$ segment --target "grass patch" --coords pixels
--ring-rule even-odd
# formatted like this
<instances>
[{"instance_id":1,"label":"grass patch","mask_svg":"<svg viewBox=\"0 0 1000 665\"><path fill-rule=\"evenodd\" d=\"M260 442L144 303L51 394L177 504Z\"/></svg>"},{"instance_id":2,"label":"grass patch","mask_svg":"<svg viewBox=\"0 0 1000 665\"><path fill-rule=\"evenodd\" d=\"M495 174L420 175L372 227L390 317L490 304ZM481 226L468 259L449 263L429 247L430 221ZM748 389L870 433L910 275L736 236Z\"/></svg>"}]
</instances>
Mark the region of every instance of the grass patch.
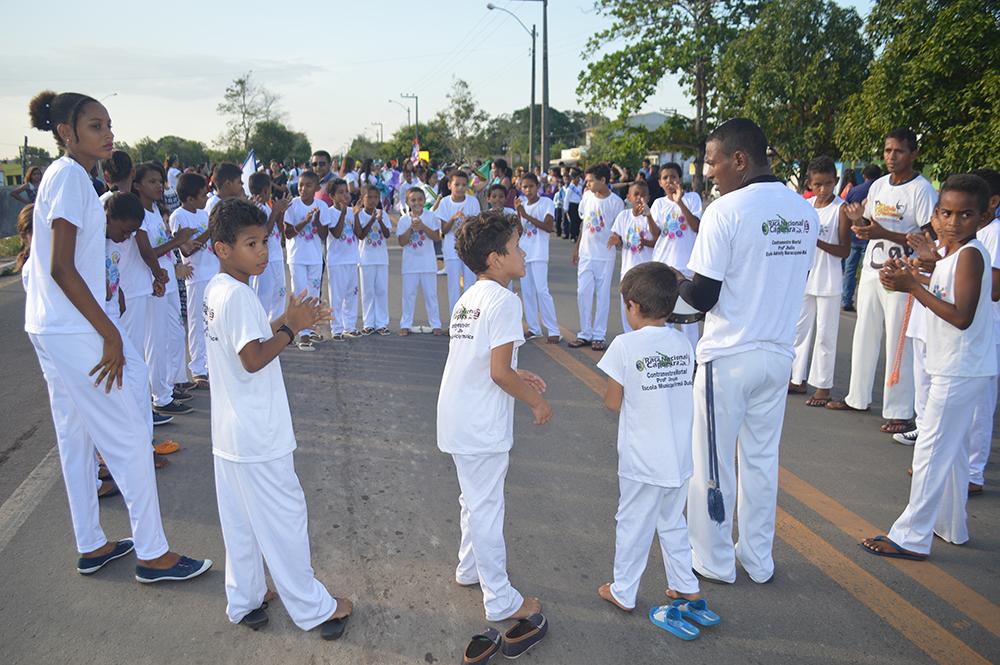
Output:
<instances>
[{"instance_id":1,"label":"grass patch","mask_svg":"<svg viewBox=\"0 0 1000 665\"><path fill-rule=\"evenodd\" d=\"M14 257L20 251L21 243L19 236L14 235L11 236L0 238L0 257Z\"/></svg>"}]
</instances>

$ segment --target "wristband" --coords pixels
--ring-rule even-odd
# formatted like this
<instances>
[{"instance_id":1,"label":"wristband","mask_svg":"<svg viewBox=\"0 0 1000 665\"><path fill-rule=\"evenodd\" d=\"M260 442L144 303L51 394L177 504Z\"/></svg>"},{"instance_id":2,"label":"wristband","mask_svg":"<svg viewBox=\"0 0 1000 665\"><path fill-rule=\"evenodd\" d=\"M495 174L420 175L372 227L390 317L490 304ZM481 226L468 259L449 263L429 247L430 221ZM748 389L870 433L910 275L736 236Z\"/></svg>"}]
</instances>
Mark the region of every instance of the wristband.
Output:
<instances>
[{"instance_id":1,"label":"wristband","mask_svg":"<svg viewBox=\"0 0 1000 665\"><path fill-rule=\"evenodd\" d=\"M289 340L288 344L290 345L295 340L295 335L291 328L287 324L283 324L278 328L277 332L285 332L289 336Z\"/></svg>"}]
</instances>

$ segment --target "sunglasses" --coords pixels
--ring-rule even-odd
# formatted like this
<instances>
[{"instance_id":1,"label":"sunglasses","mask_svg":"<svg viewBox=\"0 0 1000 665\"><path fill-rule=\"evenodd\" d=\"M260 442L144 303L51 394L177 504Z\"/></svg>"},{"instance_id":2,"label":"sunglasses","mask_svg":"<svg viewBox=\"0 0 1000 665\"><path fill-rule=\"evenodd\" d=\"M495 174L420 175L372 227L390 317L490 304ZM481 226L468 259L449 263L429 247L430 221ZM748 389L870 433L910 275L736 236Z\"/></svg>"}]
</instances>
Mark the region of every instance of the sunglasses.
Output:
<instances>
[{"instance_id":1,"label":"sunglasses","mask_svg":"<svg viewBox=\"0 0 1000 665\"><path fill-rule=\"evenodd\" d=\"M311 166L315 167L328 165L327 164L327 162L323 161L319 161L321 162L311 162Z\"/></svg>"}]
</instances>

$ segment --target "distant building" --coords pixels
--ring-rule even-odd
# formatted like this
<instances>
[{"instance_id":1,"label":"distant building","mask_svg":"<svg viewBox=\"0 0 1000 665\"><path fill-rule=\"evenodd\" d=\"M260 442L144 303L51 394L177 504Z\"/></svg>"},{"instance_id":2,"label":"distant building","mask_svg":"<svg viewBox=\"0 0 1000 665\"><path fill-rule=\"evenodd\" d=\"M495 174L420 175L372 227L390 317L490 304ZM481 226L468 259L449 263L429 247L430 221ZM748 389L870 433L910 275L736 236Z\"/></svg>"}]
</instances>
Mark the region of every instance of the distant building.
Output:
<instances>
[{"instance_id":1,"label":"distant building","mask_svg":"<svg viewBox=\"0 0 1000 665\"><path fill-rule=\"evenodd\" d=\"M0 170L3 174L3 185L8 186L17 186L23 183L23 177L24 175L20 161L2 161L0 164Z\"/></svg>"}]
</instances>

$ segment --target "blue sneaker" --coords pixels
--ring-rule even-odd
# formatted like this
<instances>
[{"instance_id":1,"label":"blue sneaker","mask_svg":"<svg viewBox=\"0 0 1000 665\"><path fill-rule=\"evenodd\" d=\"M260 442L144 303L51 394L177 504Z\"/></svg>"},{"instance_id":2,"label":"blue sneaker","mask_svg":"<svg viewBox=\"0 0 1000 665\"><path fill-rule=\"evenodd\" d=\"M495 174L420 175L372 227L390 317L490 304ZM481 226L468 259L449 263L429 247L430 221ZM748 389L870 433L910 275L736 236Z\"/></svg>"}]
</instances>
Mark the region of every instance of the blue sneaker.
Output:
<instances>
[{"instance_id":1,"label":"blue sneaker","mask_svg":"<svg viewBox=\"0 0 1000 665\"><path fill-rule=\"evenodd\" d=\"M132 552L134 548L134 542L130 539L124 539L117 542L114 549L107 554L101 556L87 557L80 557L78 560L77 569L80 574L85 575L90 575L95 573L108 563L114 560L122 557Z\"/></svg>"},{"instance_id":2,"label":"blue sneaker","mask_svg":"<svg viewBox=\"0 0 1000 665\"><path fill-rule=\"evenodd\" d=\"M172 421L174 417L167 415L163 415L153 411L152 416L153 427L166 424Z\"/></svg>"},{"instance_id":3,"label":"blue sneaker","mask_svg":"<svg viewBox=\"0 0 1000 665\"><path fill-rule=\"evenodd\" d=\"M196 560L182 555L173 567L166 569L156 569L140 565L135 566L135 579L141 583L153 583L165 581L182 581L194 578L209 570L213 563L211 559Z\"/></svg>"}]
</instances>

